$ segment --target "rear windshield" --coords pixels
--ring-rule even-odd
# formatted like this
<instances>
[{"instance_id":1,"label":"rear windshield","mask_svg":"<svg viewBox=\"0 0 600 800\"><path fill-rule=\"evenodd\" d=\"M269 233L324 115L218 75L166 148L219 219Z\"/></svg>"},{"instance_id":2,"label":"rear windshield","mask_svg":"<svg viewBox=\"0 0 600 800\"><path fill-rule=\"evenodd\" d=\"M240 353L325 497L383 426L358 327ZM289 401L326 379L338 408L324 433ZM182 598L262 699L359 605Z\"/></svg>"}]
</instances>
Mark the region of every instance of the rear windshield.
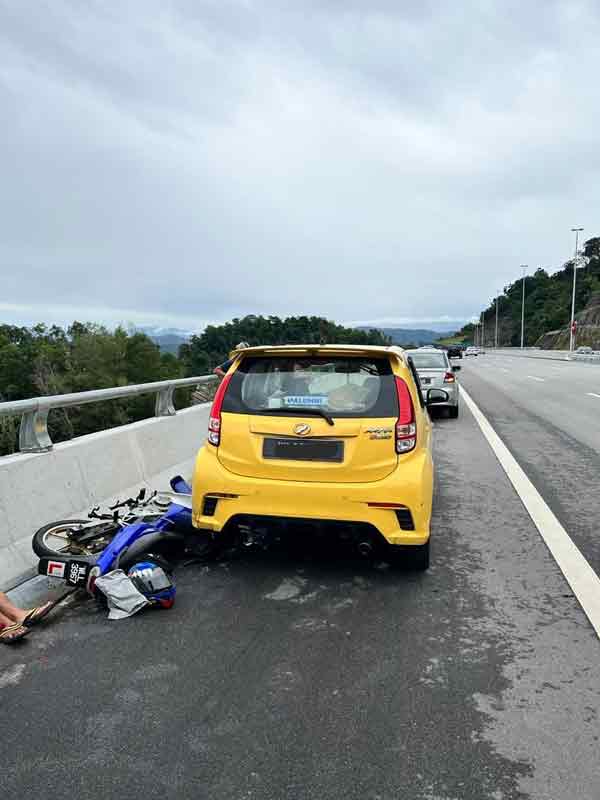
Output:
<instances>
[{"instance_id":1,"label":"rear windshield","mask_svg":"<svg viewBox=\"0 0 600 800\"><path fill-rule=\"evenodd\" d=\"M232 377L224 399L223 411L233 413L301 415L302 410L318 409L334 417L394 417L398 415L398 403L393 374L389 360L384 358L341 357L337 356L297 357L269 357L244 357Z\"/></svg>"},{"instance_id":2,"label":"rear windshield","mask_svg":"<svg viewBox=\"0 0 600 800\"><path fill-rule=\"evenodd\" d=\"M445 354L439 353L421 353L415 352L410 354L414 364L417 369L437 369L435 368L443 369L447 367Z\"/></svg>"}]
</instances>

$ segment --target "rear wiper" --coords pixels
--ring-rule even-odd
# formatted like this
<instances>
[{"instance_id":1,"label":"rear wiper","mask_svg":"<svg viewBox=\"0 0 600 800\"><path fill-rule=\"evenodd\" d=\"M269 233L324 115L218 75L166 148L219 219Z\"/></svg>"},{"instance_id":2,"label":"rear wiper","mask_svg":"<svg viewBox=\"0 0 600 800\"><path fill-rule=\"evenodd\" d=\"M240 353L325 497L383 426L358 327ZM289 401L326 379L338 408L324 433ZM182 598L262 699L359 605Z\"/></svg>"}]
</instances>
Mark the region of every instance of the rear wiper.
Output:
<instances>
[{"instance_id":1,"label":"rear wiper","mask_svg":"<svg viewBox=\"0 0 600 800\"><path fill-rule=\"evenodd\" d=\"M261 407L259 411L267 411L270 413L274 413L292 411L299 411L296 416L316 415L325 419L330 426L334 426L335 424L333 418L327 412L320 408L316 407L309 407L288 405L290 406L275 408Z\"/></svg>"}]
</instances>

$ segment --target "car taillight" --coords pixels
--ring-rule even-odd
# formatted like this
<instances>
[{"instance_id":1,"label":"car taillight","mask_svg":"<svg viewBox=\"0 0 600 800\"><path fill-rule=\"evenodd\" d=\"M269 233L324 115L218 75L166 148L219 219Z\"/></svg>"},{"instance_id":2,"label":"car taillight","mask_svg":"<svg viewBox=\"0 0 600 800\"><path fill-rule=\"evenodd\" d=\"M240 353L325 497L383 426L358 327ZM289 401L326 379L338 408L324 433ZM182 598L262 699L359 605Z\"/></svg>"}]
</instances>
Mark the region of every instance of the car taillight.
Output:
<instances>
[{"instance_id":1,"label":"car taillight","mask_svg":"<svg viewBox=\"0 0 600 800\"><path fill-rule=\"evenodd\" d=\"M226 375L219 386L214 398L210 413L208 427L208 442L214 446L218 446L220 442L221 428L221 411L225 394L232 376Z\"/></svg>"},{"instance_id":2,"label":"car taillight","mask_svg":"<svg viewBox=\"0 0 600 800\"><path fill-rule=\"evenodd\" d=\"M414 409L411 395L407 385L403 379L399 377L395 377L396 387L399 405L399 416L396 425L396 453L405 453L411 451L416 446L416 427Z\"/></svg>"},{"instance_id":3,"label":"car taillight","mask_svg":"<svg viewBox=\"0 0 600 800\"><path fill-rule=\"evenodd\" d=\"M454 374L451 372L446 372L444 378L444 383L454 383L456 379L455 378Z\"/></svg>"}]
</instances>

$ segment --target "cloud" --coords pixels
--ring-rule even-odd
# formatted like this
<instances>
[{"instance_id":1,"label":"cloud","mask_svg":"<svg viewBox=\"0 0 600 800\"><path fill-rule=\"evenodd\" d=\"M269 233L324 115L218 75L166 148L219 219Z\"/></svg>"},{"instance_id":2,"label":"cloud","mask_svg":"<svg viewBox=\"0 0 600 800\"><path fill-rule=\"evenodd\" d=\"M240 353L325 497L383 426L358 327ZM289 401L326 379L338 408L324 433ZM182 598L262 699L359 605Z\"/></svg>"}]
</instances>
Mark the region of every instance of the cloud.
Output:
<instances>
[{"instance_id":1,"label":"cloud","mask_svg":"<svg viewBox=\"0 0 600 800\"><path fill-rule=\"evenodd\" d=\"M595 137L599 121L596 80L600 67L600 10L591 2L416 3L307 0L303 3L133 0L118 4L56 0L50 4L0 4L0 194L2 302L8 304L56 317L72 307L80 319L97 313L99 321L132 319L191 327L249 313L318 313L340 320L468 318L482 307L497 290L520 275L519 264L559 266L572 250L570 226L581 223L594 236L600 166Z\"/></svg>"}]
</instances>

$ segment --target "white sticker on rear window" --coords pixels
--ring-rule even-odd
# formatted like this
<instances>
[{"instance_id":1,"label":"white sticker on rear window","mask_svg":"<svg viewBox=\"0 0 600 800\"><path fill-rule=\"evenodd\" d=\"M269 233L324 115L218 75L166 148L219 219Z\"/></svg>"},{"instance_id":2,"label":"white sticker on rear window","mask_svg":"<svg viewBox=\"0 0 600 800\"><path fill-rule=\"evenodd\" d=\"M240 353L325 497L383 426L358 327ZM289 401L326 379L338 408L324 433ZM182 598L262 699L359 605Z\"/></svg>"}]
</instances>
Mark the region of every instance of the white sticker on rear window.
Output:
<instances>
[{"instance_id":1,"label":"white sticker on rear window","mask_svg":"<svg viewBox=\"0 0 600 800\"><path fill-rule=\"evenodd\" d=\"M327 396L310 395L298 396L285 396L283 399L284 404L290 406L320 406L327 405Z\"/></svg>"}]
</instances>

